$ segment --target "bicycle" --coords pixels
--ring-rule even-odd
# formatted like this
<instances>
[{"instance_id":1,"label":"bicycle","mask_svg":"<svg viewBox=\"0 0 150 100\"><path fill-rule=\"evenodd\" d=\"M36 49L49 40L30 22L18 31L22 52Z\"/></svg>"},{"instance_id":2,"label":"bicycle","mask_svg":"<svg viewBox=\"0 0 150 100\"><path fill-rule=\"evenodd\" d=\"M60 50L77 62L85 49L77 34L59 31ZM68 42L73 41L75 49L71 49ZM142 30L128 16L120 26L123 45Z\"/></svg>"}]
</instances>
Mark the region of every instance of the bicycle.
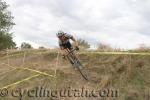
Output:
<instances>
[{"instance_id":1,"label":"bicycle","mask_svg":"<svg viewBox=\"0 0 150 100\"><path fill-rule=\"evenodd\" d=\"M75 50L76 52L76 49L71 49L73 50L66 49L67 53L66 58L67 56L68 61L69 60L73 67L77 68L77 69L80 73L84 79L88 81L89 80L86 72L84 69L83 65L81 63L74 53Z\"/></svg>"}]
</instances>

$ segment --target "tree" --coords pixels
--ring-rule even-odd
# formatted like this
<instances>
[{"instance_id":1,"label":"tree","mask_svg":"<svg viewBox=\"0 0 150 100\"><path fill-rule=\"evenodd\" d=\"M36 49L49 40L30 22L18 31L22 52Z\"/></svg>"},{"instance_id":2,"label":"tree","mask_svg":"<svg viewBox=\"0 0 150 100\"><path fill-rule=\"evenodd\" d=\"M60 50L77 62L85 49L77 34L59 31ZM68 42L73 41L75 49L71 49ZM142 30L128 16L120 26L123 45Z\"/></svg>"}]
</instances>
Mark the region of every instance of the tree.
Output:
<instances>
[{"instance_id":1,"label":"tree","mask_svg":"<svg viewBox=\"0 0 150 100\"><path fill-rule=\"evenodd\" d=\"M7 10L8 6L5 1L4 3L2 0L0 0L0 32L4 32L7 33L12 27L14 25L13 21L13 17L11 16L11 12Z\"/></svg>"},{"instance_id":2,"label":"tree","mask_svg":"<svg viewBox=\"0 0 150 100\"><path fill-rule=\"evenodd\" d=\"M109 44L99 43L98 46L97 50L102 51L113 51L113 48L108 45Z\"/></svg>"},{"instance_id":3,"label":"tree","mask_svg":"<svg viewBox=\"0 0 150 100\"><path fill-rule=\"evenodd\" d=\"M21 45L21 49L31 49L32 47L29 43L23 42Z\"/></svg>"},{"instance_id":4,"label":"tree","mask_svg":"<svg viewBox=\"0 0 150 100\"><path fill-rule=\"evenodd\" d=\"M143 43L138 46L140 47L133 51L144 52L150 52L150 47L146 45Z\"/></svg>"},{"instance_id":5,"label":"tree","mask_svg":"<svg viewBox=\"0 0 150 100\"><path fill-rule=\"evenodd\" d=\"M83 39L79 39L77 40L79 45L81 49L86 49L90 48L90 44L86 41Z\"/></svg>"},{"instance_id":6,"label":"tree","mask_svg":"<svg viewBox=\"0 0 150 100\"><path fill-rule=\"evenodd\" d=\"M10 49L11 48L15 48L16 45L14 41L13 43L12 36L12 34L6 33L4 33L0 32L0 50L6 49L6 48Z\"/></svg>"},{"instance_id":7,"label":"tree","mask_svg":"<svg viewBox=\"0 0 150 100\"><path fill-rule=\"evenodd\" d=\"M5 1L4 3L2 0L0 0L0 50L2 50L8 48L14 48L16 45L14 41L13 43L12 34L13 33L9 33L9 31L12 27L14 25L13 21L13 17L11 16L11 12L7 10L8 6Z\"/></svg>"},{"instance_id":8,"label":"tree","mask_svg":"<svg viewBox=\"0 0 150 100\"><path fill-rule=\"evenodd\" d=\"M39 49L45 49L45 47L41 46L40 45Z\"/></svg>"}]
</instances>

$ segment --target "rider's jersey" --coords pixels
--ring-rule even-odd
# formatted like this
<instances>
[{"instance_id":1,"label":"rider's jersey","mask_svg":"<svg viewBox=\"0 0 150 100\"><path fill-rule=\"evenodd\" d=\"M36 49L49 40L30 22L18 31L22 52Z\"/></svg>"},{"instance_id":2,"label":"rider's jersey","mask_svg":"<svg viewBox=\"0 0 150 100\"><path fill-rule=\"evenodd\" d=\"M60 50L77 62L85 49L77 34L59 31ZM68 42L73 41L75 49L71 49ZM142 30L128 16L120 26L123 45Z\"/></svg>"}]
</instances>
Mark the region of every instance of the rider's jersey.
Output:
<instances>
[{"instance_id":1,"label":"rider's jersey","mask_svg":"<svg viewBox=\"0 0 150 100\"><path fill-rule=\"evenodd\" d=\"M69 34L65 33L64 37L65 35L65 39L63 40L59 39L59 46L63 46L65 44L69 42L69 40L73 38L73 36Z\"/></svg>"}]
</instances>

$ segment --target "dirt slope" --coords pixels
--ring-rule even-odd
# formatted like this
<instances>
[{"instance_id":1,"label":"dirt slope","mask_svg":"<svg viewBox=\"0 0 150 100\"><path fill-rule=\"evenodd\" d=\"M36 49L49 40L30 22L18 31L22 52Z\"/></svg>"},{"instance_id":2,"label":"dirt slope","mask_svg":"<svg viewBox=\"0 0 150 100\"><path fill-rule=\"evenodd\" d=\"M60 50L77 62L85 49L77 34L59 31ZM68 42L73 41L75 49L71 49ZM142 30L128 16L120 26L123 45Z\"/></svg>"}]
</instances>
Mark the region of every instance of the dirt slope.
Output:
<instances>
[{"instance_id":1,"label":"dirt slope","mask_svg":"<svg viewBox=\"0 0 150 100\"><path fill-rule=\"evenodd\" d=\"M126 55L111 55L86 53L82 53L78 54L78 56L85 67L85 69L88 73L90 80L88 81L84 80L77 70L76 72L69 63L65 60L61 59L55 51L41 50L27 50L29 51L13 52L9 53L8 55L4 55L0 57L0 88L7 87L9 95L5 97L0 96L0 100L58 100L114 100L148 100L150 93L150 56ZM54 91L51 95L47 96L43 96L31 97L26 93L22 96L15 97L11 95L12 90L16 90L20 88L25 91L26 89L30 91L31 90L36 89L36 87L43 88ZM74 96L66 97L60 97L59 93L62 90L70 91ZM85 88L84 92L88 91L87 95L81 96L81 91ZM112 97L112 93L116 93L118 97ZM114 92L109 92L109 94L105 93L113 89ZM55 90L57 90L57 94L56 92Z\"/></svg>"}]
</instances>

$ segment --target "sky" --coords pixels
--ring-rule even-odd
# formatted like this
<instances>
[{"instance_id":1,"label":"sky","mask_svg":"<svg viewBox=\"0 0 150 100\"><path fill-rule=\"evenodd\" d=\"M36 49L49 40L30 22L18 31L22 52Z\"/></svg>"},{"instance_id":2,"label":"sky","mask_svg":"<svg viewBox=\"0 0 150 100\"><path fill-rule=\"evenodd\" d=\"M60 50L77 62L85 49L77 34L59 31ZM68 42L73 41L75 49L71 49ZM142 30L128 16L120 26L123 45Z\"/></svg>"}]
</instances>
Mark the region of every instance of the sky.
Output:
<instances>
[{"instance_id":1,"label":"sky","mask_svg":"<svg viewBox=\"0 0 150 100\"><path fill-rule=\"evenodd\" d=\"M16 25L15 25L11 31L14 33L14 40L19 47L22 42L26 42L31 43L33 47L38 48L39 46L43 46L49 48L58 47L58 40L56 34L59 30L63 30L63 31L73 35L76 39L82 38L90 43L92 48L96 48L99 43L107 44L115 48L130 49L138 48L140 44L145 44L146 46L150 46L150 0L4 0L10 5L9 9L14 17L14 21Z\"/></svg>"}]
</instances>

